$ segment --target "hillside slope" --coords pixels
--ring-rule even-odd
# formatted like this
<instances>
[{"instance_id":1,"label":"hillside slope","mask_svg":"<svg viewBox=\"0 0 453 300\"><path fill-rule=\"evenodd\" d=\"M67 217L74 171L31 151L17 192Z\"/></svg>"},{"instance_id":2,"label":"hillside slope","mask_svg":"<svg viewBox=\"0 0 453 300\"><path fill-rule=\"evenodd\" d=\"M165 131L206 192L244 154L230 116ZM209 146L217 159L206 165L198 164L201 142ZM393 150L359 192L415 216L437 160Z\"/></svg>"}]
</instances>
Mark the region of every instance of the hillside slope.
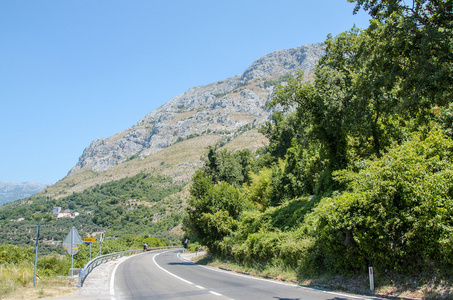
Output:
<instances>
[{"instance_id":1,"label":"hillside slope","mask_svg":"<svg viewBox=\"0 0 453 300\"><path fill-rule=\"evenodd\" d=\"M219 142L227 143L244 134L249 134L247 138L242 137L239 148L255 149L266 144L264 137L254 131L247 133L250 129L255 129L268 120L271 113L266 107L276 85L285 80L285 75L294 74L301 69L308 78L312 75L316 61L324 52L324 44L318 43L296 48L276 51L258 59L240 75L203 86L195 87L176 97L157 109L146 115L133 126L113 136L95 140L84 150L78 162L60 182L47 189L44 193L56 198L82 191L88 187L144 172L158 172L171 177L178 182L187 182L195 169L200 163L200 156L204 154L206 148ZM178 156L179 150L185 153L184 157Z\"/></svg>"},{"instance_id":2,"label":"hillside slope","mask_svg":"<svg viewBox=\"0 0 453 300\"><path fill-rule=\"evenodd\" d=\"M85 237L101 232L112 237L130 234L147 236L152 235L173 239L181 234L180 225L188 190L187 185L195 171L203 164L203 158L209 146L223 147L232 151L242 149L256 150L268 144L266 137L257 131L260 125L267 121L272 112L266 107L272 96L275 86L286 81L289 74L295 74L301 69L308 78L312 76L316 60L324 54L324 44L312 44L293 49L275 51L257 60L239 76L192 88L145 116L133 126L113 136L95 140L84 150L78 162L63 179L32 197L10 203L0 208L0 224L3 230L1 240L17 245L33 245L35 223L42 222L42 240L56 251L65 231L76 225Z\"/></svg>"}]
</instances>

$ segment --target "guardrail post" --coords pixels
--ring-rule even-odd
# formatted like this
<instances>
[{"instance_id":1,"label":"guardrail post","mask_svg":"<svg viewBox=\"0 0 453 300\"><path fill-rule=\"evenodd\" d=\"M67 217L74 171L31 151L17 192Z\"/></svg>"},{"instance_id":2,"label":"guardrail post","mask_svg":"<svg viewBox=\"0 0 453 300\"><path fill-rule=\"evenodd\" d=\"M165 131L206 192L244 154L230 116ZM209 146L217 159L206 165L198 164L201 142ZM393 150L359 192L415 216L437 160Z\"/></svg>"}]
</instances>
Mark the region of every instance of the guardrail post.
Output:
<instances>
[{"instance_id":1,"label":"guardrail post","mask_svg":"<svg viewBox=\"0 0 453 300\"><path fill-rule=\"evenodd\" d=\"M85 276L85 271L82 267L82 269L80 269L78 276L79 276L78 279L78 283L77 287L82 287L84 278Z\"/></svg>"},{"instance_id":2,"label":"guardrail post","mask_svg":"<svg viewBox=\"0 0 453 300\"><path fill-rule=\"evenodd\" d=\"M370 289L373 293L374 290L374 275L373 268L370 264L369 269L369 275Z\"/></svg>"}]
</instances>

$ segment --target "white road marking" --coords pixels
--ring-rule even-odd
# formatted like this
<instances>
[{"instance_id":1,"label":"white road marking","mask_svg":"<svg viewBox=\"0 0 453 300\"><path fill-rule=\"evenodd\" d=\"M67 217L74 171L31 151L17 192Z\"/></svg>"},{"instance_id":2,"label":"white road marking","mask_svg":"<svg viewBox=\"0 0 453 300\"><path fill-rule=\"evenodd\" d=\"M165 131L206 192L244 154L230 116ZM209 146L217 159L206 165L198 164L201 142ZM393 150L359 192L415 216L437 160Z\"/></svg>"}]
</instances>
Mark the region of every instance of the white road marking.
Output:
<instances>
[{"instance_id":1,"label":"white road marking","mask_svg":"<svg viewBox=\"0 0 453 300\"><path fill-rule=\"evenodd\" d=\"M210 293L217 296L222 296L222 295L213 291L209 291L209 293Z\"/></svg>"},{"instance_id":2,"label":"white road marking","mask_svg":"<svg viewBox=\"0 0 453 300\"><path fill-rule=\"evenodd\" d=\"M182 281L192 285L193 283L178 276L170 272L162 267L156 262L155 257L162 253L169 252L167 251L156 254L156 255L153 256L153 261L157 267L164 271L170 275ZM223 295L214 291L209 291L209 293L210 293L217 296L221 296ZM194 285L198 288L201 289L206 289L203 287L198 285ZM178 255L179 257L179 254Z\"/></svg>"},{"instance_id":3,"label":"white road marking","mask_svg":"<svg viewBox=\"0 0 453 300\"><path fill-rule=\"evenodd\" d=\"M170 275L182 281L192 285L193 283L178 276L170 272L163 268L158 264L157 263L155 259L155 257L162 253L169 252L167 251L163 252L157 254L153 256L153 261L158 268L159 268Z\"/></svg>"},{"instance_id":4,"label":"white road marking","mask_svg":"<svg viewBox=\"0 0 453 300\"><path fill-rule=\"evenodd\" d=\"M114 287L114 280L116 271L119 265L126 260L134 256L132 256L133 255L126 257L126 258L118 263L114 268L111 275L110 282L110 289L109 287L110 292L110 296L111 300L116 300L115 296ZM141 253L143 254L138 254L141 255L146 253Z\"/></svg>"},{"instance_id":5,"label":"white road marking","mask_svg":"<svg viewBox=\"0 0 453 300\"><path fill-rule=\"evenodd\" d=\"M321 290L314 288L297 285L288 283L281 282L269 279L255 277L253 276L235 273L230 271L227 271L219 269L212 267L201 265L196 265L198 266L212 271L224 273L229 274L234 276L243 277L260 281L264 281L271 282L277 284L296 287L303 289L321 292L333 295L351 298L365 300L375 300L372 298L368 298L356 295L346 294L340 293ZM181 251L177 256L180 260L188 262L195 264L195 263L188 259L184 258L180 256Z\"/></svg>"},{"instance_id":6,"label":"white road marking","mask_svg":"<svg viewBox=\"0 0 453 300\"><path fill-rule=\"evenodd\" d=\"M118 267L124 260L122 261L120 261L114 268L111 275L110 282L110 296L111 300L116 300L115 295L114 288L114 284L115 274ZM131 257L132 256L130 256L125 259L125 260Z\"/></svg>"},{"instance_id":7,"label":"white road marking","mask_svg":"<svg viewBox=\"0 0 453 300\"><path fill-rule=\"evenodd\" d=\"M114 282L115 274L117 269L120 264L117 264L113 270L111 277L110 284L110 296L111 300L117 300L115 299L114 286Z\"/></svg>"}]
</instances>

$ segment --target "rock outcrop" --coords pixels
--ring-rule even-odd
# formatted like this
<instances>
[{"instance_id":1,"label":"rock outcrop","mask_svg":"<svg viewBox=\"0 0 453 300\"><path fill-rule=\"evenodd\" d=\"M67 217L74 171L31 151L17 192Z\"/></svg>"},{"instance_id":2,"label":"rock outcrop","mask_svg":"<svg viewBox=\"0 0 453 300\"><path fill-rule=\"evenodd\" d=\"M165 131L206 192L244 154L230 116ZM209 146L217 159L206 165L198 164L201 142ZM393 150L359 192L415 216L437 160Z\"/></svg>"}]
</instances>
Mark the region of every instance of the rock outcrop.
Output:
<instances>
[{"instance_id":1,"label":"rock outcrop","mask_svg":"<svg viewBox=\"0 0 453 300\"><path fill-rule=\"evenodd\" d=\"M213 134L228 136L233 136L239 132L259 125L269 119L270 111L266 109L266 105L270 100L275 86L285 74L294 74L300 69L306 74L312 74L316 62L324 53L324 45L319 43L292 49L275 51L258 59L240 75L206 85L194 87L182 94L177 96L165 104L145 116L130 128L111 137L94 140L83 152L77 164L69 171L68 176L83 169L90 169L96 172L102 172L132 158L139 157L143 158L159 151L179 141L200 135Z\"/></svg>"}]
</instances>

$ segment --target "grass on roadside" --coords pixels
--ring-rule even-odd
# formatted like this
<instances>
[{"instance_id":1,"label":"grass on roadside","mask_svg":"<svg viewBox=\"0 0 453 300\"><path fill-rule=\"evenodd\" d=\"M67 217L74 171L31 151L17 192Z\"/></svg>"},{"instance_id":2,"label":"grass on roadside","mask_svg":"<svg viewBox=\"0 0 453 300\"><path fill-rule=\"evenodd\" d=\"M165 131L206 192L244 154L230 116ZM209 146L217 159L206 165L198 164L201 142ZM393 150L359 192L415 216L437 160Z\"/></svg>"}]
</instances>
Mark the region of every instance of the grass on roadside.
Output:
<instances>
[{"instance_id":1,"label":"grass on roadside","mask_svg":"<svg viewBox=\"0 0 453 300\"><path fill-rule=\"evenodd\" d=\"M38 277L34 288L33 284L34 276L34 267L28 263L22 263L20 264L0 264L0 300L19 299L35 299L55 297L63 296L73 294L76 288L77 283L74 278L64 277L51 277L45 276L40 279Z\"/></svg>"},{"instance_id":2,"label":"grass on roadside","mask_svg":"<svg viewBox=\"0 0 453 300\"><path fill-rule=\"evenodd\" d=\"M210 266L238 273L259 277L272 279L325 290L331 290L349 293L371 295L369 288L369 279L367 274L363 274L354 276L332 275L321 276L314 278L300 278L296 271L292 270L283 270L278 266L261 264L251 265L244 265L233 261L214 258L210 254L192 259L198 264ZM429 299L453 299L453 277L446 281L446 276L426 275L425 278L419 277L397 275L389 272L385 274L376 274L374 295L392 296L404 298Z\"/></svg>"}]
</instances>

